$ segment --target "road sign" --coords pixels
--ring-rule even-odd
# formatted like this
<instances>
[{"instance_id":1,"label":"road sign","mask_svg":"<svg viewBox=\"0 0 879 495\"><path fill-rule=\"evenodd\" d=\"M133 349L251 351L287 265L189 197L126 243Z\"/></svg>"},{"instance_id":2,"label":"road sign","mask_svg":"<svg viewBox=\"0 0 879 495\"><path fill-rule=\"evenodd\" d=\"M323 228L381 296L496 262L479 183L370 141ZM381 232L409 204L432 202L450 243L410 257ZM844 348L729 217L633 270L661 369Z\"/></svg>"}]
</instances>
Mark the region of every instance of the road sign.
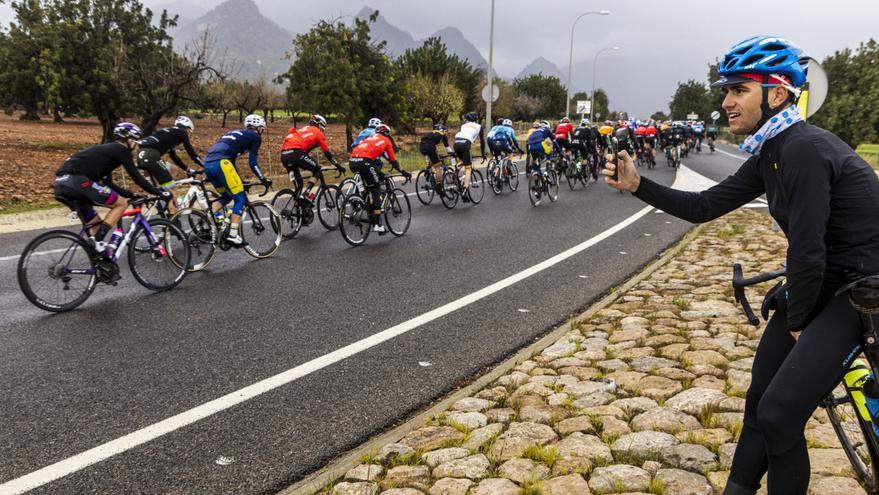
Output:
<instances>
[{"instance_id":1,"label":"road sign","mask_svg":"<svg viewBox=\"0 0 879 495\"><path fill-rule=\"evenodd\" d=\"M591 100L577 100L577 107L576 113L582 114L586 114L591 112Z\"/></svg>"},{"instance_id":2,"label":"road sign","mask_svg":"<svg viewBox=\"0 0 879 495\"><path fill-rule=\"evenodd\" d=\"M687 120L698 120L699 116L697 115L699 114L691 113L687 115Z\"/></svg>"},{"instance_id":3,"label":"road sign","mask_svg":"<svg viewBox=\"0 0 879 495\"><path fill-rule=\"evenodd\" d=\"M720 117L721 116L719 112L715 110L715 111L712 112L710 116L711 116L712 120L716 122Z\"/></svg>"},{"instance_id":4,"label":"road sign","mask_svg":"<svg viewBox=\"0 0 879 495\"><path fill-rule=\"evenodd\" d=\"M496 102L499 96L499 90L498 86L493 84L492 89L491 102ZM489 96L488 92L489 86L485 85L482 90L481 94L484 101L488 102Z\"/></svg>"}]
</instances>

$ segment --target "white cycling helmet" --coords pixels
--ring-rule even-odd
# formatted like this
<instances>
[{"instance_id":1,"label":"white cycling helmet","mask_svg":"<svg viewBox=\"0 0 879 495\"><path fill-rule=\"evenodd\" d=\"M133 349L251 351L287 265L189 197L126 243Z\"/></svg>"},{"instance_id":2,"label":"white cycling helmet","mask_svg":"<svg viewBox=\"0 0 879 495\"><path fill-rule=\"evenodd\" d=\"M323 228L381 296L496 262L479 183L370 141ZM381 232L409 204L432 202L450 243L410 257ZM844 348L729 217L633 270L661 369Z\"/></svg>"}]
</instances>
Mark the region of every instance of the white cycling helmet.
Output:
<instances>
[{"instance_id":1,"label":"white cycling helmet","mask_svg":"<svg viewBox=\"0 0 879 495\"><path fill-rule=\"evenodd\" d=\"M320 127L321 129L325 129L327 125L327 121L324 117L320 115L315 114L310 117L310 124L316 125Z\"/></svg>"},{"instance_id":2,"label":"white cycling helmet","mask_svg":"<svg viewBox=\"0 0 879 495\"><path fill-rule=\"evenodd\" d=\"M540 121L539 126L543 128L549 128L551 127L549 122L545 120L544 121Z\"/></svg>"},{"instance_id":3,"label":"white cycling helmet","mask_svg":"<svg viewBox=\"0 0 879 495\"><path fill-rule=\"evenodd\" d=\"M511 119L504 119L502 123L503 126L512 127L513 123Z\"/></svg>"},{"instance_id":4,"label":"white cycling helmet","mask_svg":"<svg viewBox=\"0 0 879 495\"><path fill-rule=\"evenodd\" d=\"M580 122L580 127L585 127L590 125L590 122L588 118L582 118Z\"/></svg>"},{"instance_id":5,"label":"white cycling helmet","mask_svg":"<svg viewBox=\"0 0 879 495\"><path fill-rule=\"evenodd\" d=\"M189 129L190 131L194 131L194 125L192 121L189 117L185 116L178 116L175 121L175 126Z\"/></svg>"},{"instance_id":6,"label":"white cycling helmet","mask_svg":"<svg viewBox=\"0 0 879 495\"><path fill-rule=\"evenodd\" d=\"M373 118L369 119L368 123L368 127L373 128L374 128L382 124L382 121L378 118Z\"/></svg>"},{"instance_id":7,"label":"white cycling helmet","mask_svg":"<svg viewBox=\"0 0 879 495\"><path fill-rule=\"evenodd\" d=\"M246 128L261 129L265 129L266 125L265 119L261 116L254 114L252 114L247 116L244 120L244 124Z\"/></svg>"}]
</instances>

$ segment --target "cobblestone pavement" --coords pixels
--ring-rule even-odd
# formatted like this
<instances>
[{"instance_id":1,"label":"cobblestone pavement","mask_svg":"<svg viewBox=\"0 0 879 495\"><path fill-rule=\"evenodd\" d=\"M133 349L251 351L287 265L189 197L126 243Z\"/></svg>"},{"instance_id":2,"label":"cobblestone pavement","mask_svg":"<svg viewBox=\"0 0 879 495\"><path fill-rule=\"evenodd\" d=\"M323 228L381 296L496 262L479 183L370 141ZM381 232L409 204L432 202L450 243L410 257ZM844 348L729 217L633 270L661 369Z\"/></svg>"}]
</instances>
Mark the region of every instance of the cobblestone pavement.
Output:
<instances>
[{"instance_id":1,"label":"cobblestone pavement","mask_svg":"<svg viewBox=\"0 0 879 495\"><path fill-rule=\"evenodd\" d=\"M393 444L379 445L341 479L323 489L322 493L336 495L567 495L617 493L646 493L670 495L705 495L722 492L740 429L754 351L763 328L750 327L734 303L730 282L732 261L739 260L750 274L779 268L787 244L782 234L771 229L769 216L741 209L711 224L671 260L591 318L573 320L570 332L475 395L456 402L452 408ZM865 493L852 476L849 463L822 411L810 420L807 433L813 475L809 493L825 495ZM748 293L751 300L759 303L768 283Z\"/></svg>"}]
</instances>

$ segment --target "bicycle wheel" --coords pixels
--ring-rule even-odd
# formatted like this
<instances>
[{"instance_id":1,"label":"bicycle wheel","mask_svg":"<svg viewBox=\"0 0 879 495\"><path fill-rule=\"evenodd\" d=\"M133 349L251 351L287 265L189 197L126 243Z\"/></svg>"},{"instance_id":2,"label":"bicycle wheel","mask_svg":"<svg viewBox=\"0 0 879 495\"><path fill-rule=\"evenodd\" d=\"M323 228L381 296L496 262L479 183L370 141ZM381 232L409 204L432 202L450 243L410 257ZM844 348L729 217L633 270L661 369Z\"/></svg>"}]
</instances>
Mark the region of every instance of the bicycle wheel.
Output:
<instances>
[{"instance_id":1,"label":"bicycle wheel","mask_svg":"<svg viewBox=\"0 0 879 495\"><path fill-rule=\"evenodd\" d=\"M218 238L216 225L203 210L191 208L186 208L178 211L170 220L180 227L185 235L190 249L190 258L189 271L200 271L207 267L215 254L216 242Z\"/></svg>"},{"instance_id":2,"label":"bicycle wheel","mask_svg":"<svg viewBox=\"0 0 879 495\"><path fill-rule=\"evenodd\" d=\"M855 406L847 389L845 395L835 391L827 398L823 404L831 424L858 478L866 485L868 493L876 493L879 488L879 447L870 422L862 418Z\"/></svg>"},{"instance_id":3,"label":"bicycle wheel","mask_svg":"<svg viewBox=\"0 0 879 495\"><path fill-rule=\"evenodd\" d=\"M547 177L546 182L546 192L551 202L557 201L559 192L559 178L554 170L550 170Z\"/></svg>"},{"instance_id":4,"label":"bicycle wheel","mask_svg":"<svg viewBox=\"0 0 879 495\"><path fill-rule=\"evenodd\" d=\"M415 181L416 195L420 202L425 205L429 205L432 201L435 194L435 189L432 183L431 174L433 174L433 170L428 168L419 171Z\"/></svg>"},{"instance_id":5,"label":"bicycle wheel","mask_svg":"<svg viewBox=\"0 0 879 495\"><path fill-rule=\"evenodd\" d=\"M566 174L565 173L567 183L572 191L574 190L577 184L580 179L580 173L576 170L574 166L571 166L568 170Z\"/></svg>"},{"instance_id":6,"label":"bicycle wheel","mask_svg":"<svg viewBox=\"0 0 879 495\"><path fill-rule=\"evenodd\" d=\"M278 248L282 239L281 217L267 202L261 201L248 202L245 209L240 226L240 233L245 242L244 249L251 256L259 259L271 256Z\"/></svg>"},{"instance_id":7,"label":"bicycle wheel","mask_svg":"<svg viewBox=\"0 0 879 495\"><path fill-rule=\"evenodd\" d=\"M332 231L337 229L339 225L339 204L340 192L338 186L333 185L329 185L322 189L318 197L316 206L318 218L320 222L327 230Z\"/></svg>"},{"instance_id":8,"label":"bicycle wheel","mask_svg":"<svg viewBox=\"0 0 879 495\"><path fill-rule=\"evenodd\" d=\"M533 206L535 207L539 206L541 202L542 192L542 178L539 174L535 173L531 173L529 176L528 190L529 194L529 198Z\"/></svg>"},{"instance_id":9,"label":"bicycle wheel","mask_svg":"<svg viewBox=\"0 0 879 495\"><path fill-rule=\"evenodd\" d=\"M191 256L189 240L184 232L176 223L162 219L152 219L148 221L149 231L141 226L137 226L128 248L128 263L133 276L139 283L148 289L155 291L162 291L171 289L180 283L187 274Z\"/></svg>"},{"instance_id":10,"label":"bicycle wheel","mask_svg":"<svg viewBox=\"0 0 879 495\"><path fill-rule=\"evenodd\" d=\"M356 181L352 178L347 178L339 184L340 196L345 197L349 196L356 188ZM341 204L342 198L340 197L339 203Z\"/></svg>"},{"instance_id":11,"label":"bicycle wheel","mask_svg":"<svg viewBox=\"0 0 879 495\"><path fill-rule=\"evenodd\" d=\"M492 160L486 170L486 178L494 194L497 195L502 192L503 185L503 181L501 178L500 168L496 160Z\"/></svg>"},{"instance_id":12,"label":"bicycle wheel","mask_svg":"<svg viewBox=\"0 0 879 495\"><path fill-rule=\"evenodd\" d=\"M474 205L481 203L484 198L485 192L485 182L483 178L482 173L474 168L471 172L471 181L470 186L467 192L468 195Z\"/></svg>"},{"instance_id":13,"label":"bicycle wheel","mask_svg":"<svg viewBox=\"0 0 879 495\"><path fill-rule=\"evenodd\" d=\"M387 203L387 208L384 213L386 225L389 230L393 235L398 237L404 235L407 231L411 222L411 207L407 195L400 189L394 188L389 195Z\"/></svg>"},{"instance_id":14,"label":"bicycle wheel","mask_svg":"<svg viewBox=\"0 0 879 495\"><path fill-rule=\"evenodd\" d=\"M507 184L511 191L517 191L519 184L519 172L518 168L516 164L508 160L508 167L507 171L508 175L507 174L508 179Z\"/></svg>"},{"instance_id":15,"label":"bicycle wheel","mask_svg":"<svg viewBox=\"0 0 879 495\"><path fill-rule=\"evenodd\" d=\"M459 195L457 174L454 171L450 170L443 173L441 193L440 198L444 206L448 209L454 208L457 204Z\"/></svg>"},{"instance_id":16,"label":"bicycle wheel","mask_svg":"<svg viewBox=\"0 0 879 495\"><path fill-rule=\"evenodd\" d=\"M363 244L369 236L371 225L368 206L362 197L355 195L345 197L341 207L340 231L344 240L352 246L358 246Z\"/></svg>"},{"instance_id":17,"label":"bicycle wheel","mask_svg":"<svg viewBox=\"0 0 879 495\"><path fill-rule=\"evenodd\" d=\"M284 239L290 239L296 236L302 228L303 221L303 217L300 206L296 200L297 194L295 190L290 188L278 191L272 199L272 205L274 209L279 215L281 219L283 236Z\"/></svg>"},{"instance_id":18,"label":"bicycle wheel","mask_svg":"<svg viewBox=\"0 0 879 495\"><path fill-rule=\"evenodd\" d=\"M91 255L91 248L86 241L76 234L68 231L53 230L39 235L27 245L18 261L17 272L18 283L26 298L38 308L52 312L64 312L74 309L88 299L96 286L96 275L95 260Z\"/></svg>"}]
</instances>

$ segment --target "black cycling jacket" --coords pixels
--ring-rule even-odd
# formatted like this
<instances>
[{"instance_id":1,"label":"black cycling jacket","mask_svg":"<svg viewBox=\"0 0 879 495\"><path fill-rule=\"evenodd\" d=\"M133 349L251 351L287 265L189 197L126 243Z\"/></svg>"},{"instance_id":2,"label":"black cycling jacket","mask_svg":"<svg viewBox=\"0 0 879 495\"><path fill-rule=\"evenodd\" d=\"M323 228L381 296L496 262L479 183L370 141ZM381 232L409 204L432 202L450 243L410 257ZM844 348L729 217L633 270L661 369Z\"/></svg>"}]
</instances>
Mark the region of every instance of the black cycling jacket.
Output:
<instances>
[{"instance_id":1,"label":"black cycling jacket","mask_svg":"<svg viewBox=\"0 0 879 495\"><path fill-rule=\"evenodd\" d=\"M133 162L131 151L126 145L118 142L112 142L86 148L75 153L66 160L56 173L56 176L67 175L83 175L94 181L103 183L122 196L128 198L133 196L132 192L112 182L112 173L118 166L123 166L126 172L140 188L153 195L158 195L162 193L141 175L136 168Z\"/></svg>"},{"instance_id":2,"label":"black cycling jacket","mask_svg":"<svg viewBox=\"0 0 879 495\"><path fill-rule=\"evenodd\" d=\"M879 180L871 167L840 139L828 131L803 122L795 125L765 143L759 155L749 158L735 174L707 190L698 193L677 191L644 178L634 196L675 216L693 222L705 222L725 214L766 193L770 212L788 238L787 275L789 286L787 293L787 328L793 331L802 330L812 316L822 285L838 283L857 275L879 273Z\"/></svg>"},{"instance_id":3,"label":"black cycling jacket","mask_svg":"<svg viewBox=\"0 0 879 495\"><path fill-rule=\"evenodd\" d=\"M183 170L187 170L186 166L176 153L175 148L182 144L190 158L197 164L203 167L204 164L191 144L188 134L184 128L173 126L175 127L164 128L145 138L139 142L139 148L150 148L157 149L163 156L166 152L174 163Z\"/></svg>"}]
</instances>

